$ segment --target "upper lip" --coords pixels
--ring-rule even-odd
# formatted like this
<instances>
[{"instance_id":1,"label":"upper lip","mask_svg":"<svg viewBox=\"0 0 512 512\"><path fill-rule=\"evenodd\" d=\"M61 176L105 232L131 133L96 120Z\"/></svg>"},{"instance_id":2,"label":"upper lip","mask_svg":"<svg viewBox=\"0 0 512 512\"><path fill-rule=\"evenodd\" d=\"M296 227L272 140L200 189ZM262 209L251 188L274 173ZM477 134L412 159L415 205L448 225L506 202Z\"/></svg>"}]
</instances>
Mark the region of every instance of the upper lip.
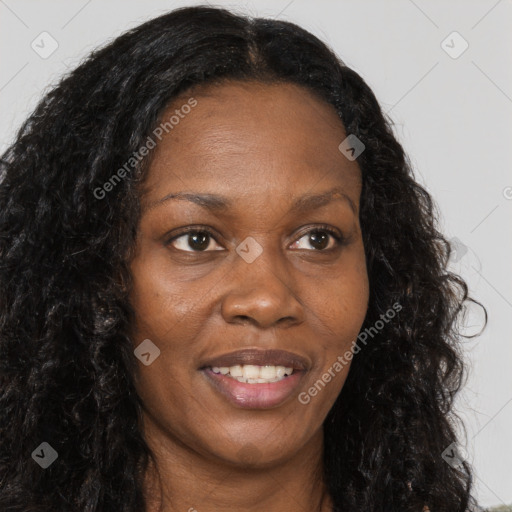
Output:
<instances>
[{"instance_id":1,"label":"upper lip","mask_svg":"<svg viewBox=\"0 0 512 512\"><path fill-rule=\"evenodd\" d=\"M224 354L206 361L201 368L212 367L229 367L237 365L256 365L263 366L267 365L282 366L296 370L307 370L309 366L308 361L303 357L297 354L283 350L257 349L246 349Z\"/></svg>"}]
</instances>

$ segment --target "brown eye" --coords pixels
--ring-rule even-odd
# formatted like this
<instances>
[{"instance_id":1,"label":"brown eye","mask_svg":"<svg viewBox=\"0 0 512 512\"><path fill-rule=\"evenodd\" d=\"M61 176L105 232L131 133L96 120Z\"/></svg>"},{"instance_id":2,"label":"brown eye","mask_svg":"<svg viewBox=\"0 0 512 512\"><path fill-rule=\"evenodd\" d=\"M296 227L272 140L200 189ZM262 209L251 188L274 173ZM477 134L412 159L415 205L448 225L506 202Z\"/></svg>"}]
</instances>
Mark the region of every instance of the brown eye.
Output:
<instances>
[{"instance_id":1,"label":"brown eye","mask_svg":"<svg viewBox=\"0 0 512 512\"><path fill-rule=\"evenodd\" d=\"M308 249L313 248L313 250L322 251L332 249L342 244L343 239L335 230L328 228L316 228L311 230L305 234L291 246L296 249ZM307 242L301 244L302 239Z\"/></svg>"},{"instance_id":2,"label":"brown eye","mask_svg":"<svg viewBox=\"0 0 512 512\"><path fill-rule=\"evenodd\" d=\"M193 230L190 230L175 237L168 243L178 250L189 252L207 252L207 250L215 240L212 233L204 229L197 229ZM216 251L220 249L212 249Z\"/></svg>"}]
</instances>

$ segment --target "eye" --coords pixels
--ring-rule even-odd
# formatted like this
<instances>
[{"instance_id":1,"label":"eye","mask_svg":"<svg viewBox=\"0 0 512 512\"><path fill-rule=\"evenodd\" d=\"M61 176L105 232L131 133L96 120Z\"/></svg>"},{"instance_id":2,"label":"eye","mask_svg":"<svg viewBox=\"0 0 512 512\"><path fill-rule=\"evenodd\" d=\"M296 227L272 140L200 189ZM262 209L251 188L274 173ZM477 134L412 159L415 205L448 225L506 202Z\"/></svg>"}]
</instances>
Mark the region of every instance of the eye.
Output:
<instances>
[{"instance_id":1,"label":"eye","mask_svg":"<svg viewBox=\"0 0 512 512\"><path fill-rule=\"evenodd\" d=\"M168 243L179 250L187 252L211 252L211 243L215 241L214 235L209 229L203 228L191 228L172 238ZM219 249L212 249L215 250L224 250L221 248Z\"/></svg>"},{"instance_id":2,"label":"eye","mask_svg":"<svg viewBox=\"0 0 512 512\"><path fill-rule=\"evenodd\" d=\"M296 249L310 249L310 247L317 251L328 251L342 245L344 240L343 236L335 229L325 226L321 226L310 230L306 233L291 246Z\"/></svg>"}]
</instances>

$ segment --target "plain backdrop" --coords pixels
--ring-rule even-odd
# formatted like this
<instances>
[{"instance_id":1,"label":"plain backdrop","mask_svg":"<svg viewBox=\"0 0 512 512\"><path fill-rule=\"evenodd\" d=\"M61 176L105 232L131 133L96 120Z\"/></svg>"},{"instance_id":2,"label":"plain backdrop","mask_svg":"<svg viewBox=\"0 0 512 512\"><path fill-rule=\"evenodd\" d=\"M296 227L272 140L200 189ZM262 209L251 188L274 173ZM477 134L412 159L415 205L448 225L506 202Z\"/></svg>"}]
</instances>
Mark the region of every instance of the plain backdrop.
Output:
<instances>
[{"instance_id":1,"label":"plain backdrop","mask_svg":"<svg viewBox=\"0 0 512 512\"><path fill-rule=\"evenodd\" d=\"M510 58L512 43L512 0L393 0L350 0L336 1L276 0L272 1L232 2L219 1L212 4L250 15L277 18L297 23L329 44L341 58L367 81L384 109L393 120L395 132L410 157L418 180L431 192L438 206L440 227L456 248L450 266L467 280L471 294L488 307L489 323L483 335L463 342L471 372L463 393L457 398L457 410L468 428L462 445L475 469L476 494L482 506L512 503L512 350L510 320L512 316L512 116L512 69ZM89 51L144 21L176 7L206 3L156 0L0 0L0 152L5 150L22 121L60 75L78 64ZM465 329L468 334L477 332L482 319L478 308L469 308Z\"/></svg>"}]
</instances>

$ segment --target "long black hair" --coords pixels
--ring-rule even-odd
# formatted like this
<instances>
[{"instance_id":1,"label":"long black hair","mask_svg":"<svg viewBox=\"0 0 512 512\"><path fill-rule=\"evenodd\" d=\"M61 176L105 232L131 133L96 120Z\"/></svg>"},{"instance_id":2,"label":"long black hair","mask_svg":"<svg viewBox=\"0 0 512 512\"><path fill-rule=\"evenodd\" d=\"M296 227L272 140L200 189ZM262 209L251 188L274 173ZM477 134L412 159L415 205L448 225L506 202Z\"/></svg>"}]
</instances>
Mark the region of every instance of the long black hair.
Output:
<instances>
[{"instance_id":1,"label":"long black hair","mask_svg":"<svg viewBox=\"0 0 512 512\"><path fill-rule=\"evenodd\" d=\"M140 431L141 402L134 388L135 359L128 333L133 314L128 298L131 281L129 269L140 214L138 186L147 172L149 159L140 160L122 179L112 182L107 197L100 197L105 183L145 144L170 102L193 85L237 81L298 84L335 108L346 130L364 143L365 150L358 159L363 181L360 215L370 286L369 306L363 329L373 326L395 302L402 306L399 316L386 324L354 358L348 378L324 425L325 441L324 472L336 509L353 512L421 511L426 503L432 512L465 512L471 504L471 470L467 463L453 468L441 455L456 440L452 402L465 376L455 321L469 295L465 281L447 270L450 245L436 228L437 216L430 194L415 181L411 167L375 97L362 78L313 35L289 22L241 16L220 8L201 6L178 9L140 25L93 53L41 100L0 160L0 509L4 511L98 511L139 512L145 509L142 480L152 454ZM57 451L58 459L45 470L34 462L33 451L44 441Z\"/></svg>"}]
</instances>

